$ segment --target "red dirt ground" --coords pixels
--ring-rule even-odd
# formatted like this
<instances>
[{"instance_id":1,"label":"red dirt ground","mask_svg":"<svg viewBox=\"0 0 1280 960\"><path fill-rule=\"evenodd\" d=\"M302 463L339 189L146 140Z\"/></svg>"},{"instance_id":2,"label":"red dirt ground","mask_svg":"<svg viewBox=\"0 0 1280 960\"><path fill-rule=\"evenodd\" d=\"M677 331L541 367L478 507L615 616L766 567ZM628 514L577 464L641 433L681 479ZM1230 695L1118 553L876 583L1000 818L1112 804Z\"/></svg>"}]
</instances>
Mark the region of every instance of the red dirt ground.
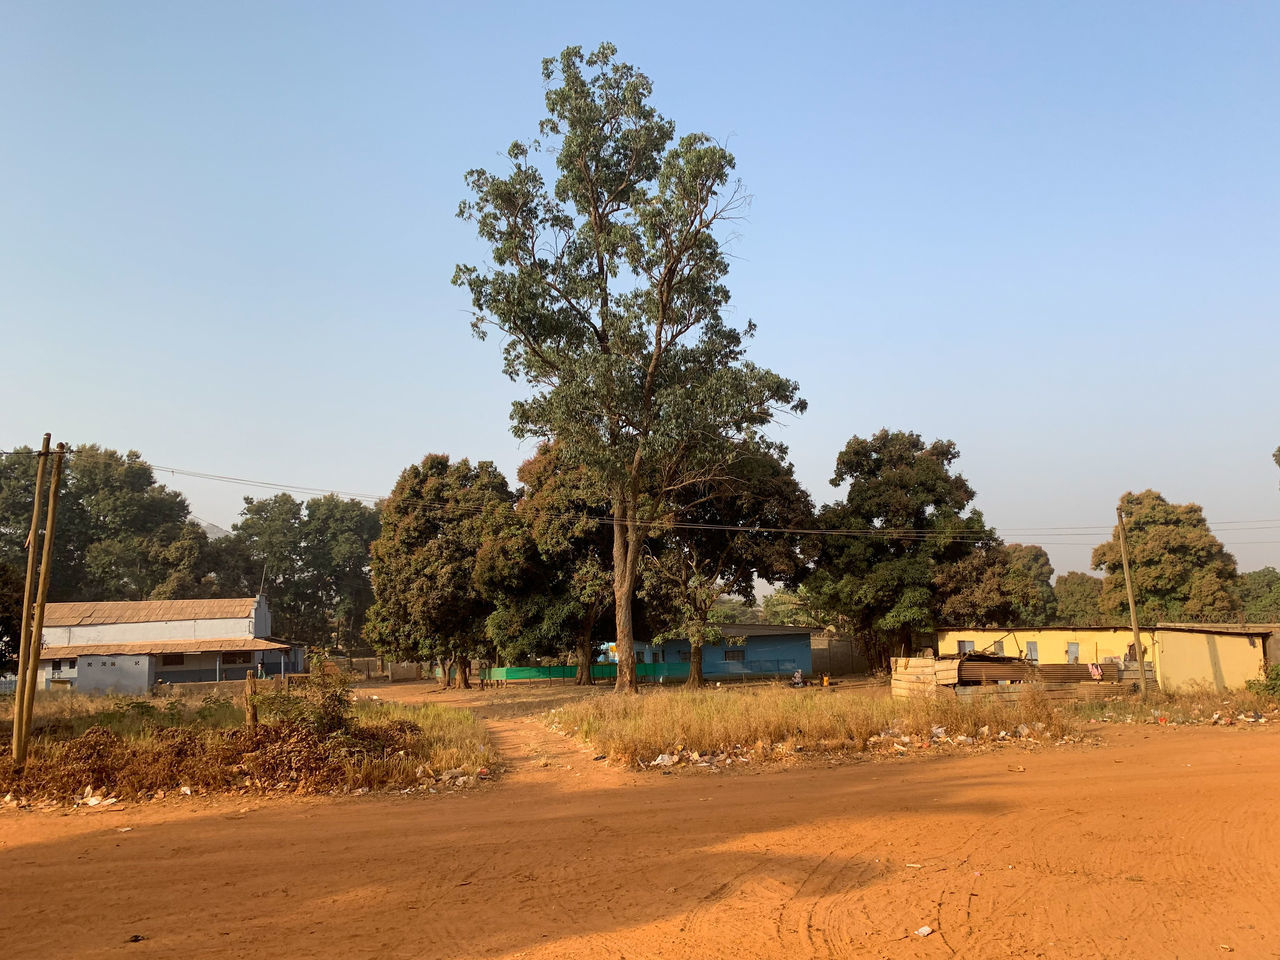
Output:
<instances>
[{"instance_id":1,"label":"red dirt ground","mask_svg":"<svg viewBox=\"0 0 1280 960\"><path fill-rule=\"evenodd\" d=\"M5 958L433 958L437 957L638 958L962 957L1133 958L1280 957L1280 730L1126 727L1106 730L1106 745L719 775L631 773L607 767L531 719L489 720L509 769L500 782L463 794L287 800L189 800L61 813L0 811L0 940ZM911 932L927 924L937 932L922 939Z\"/></svg>"}]
</instances>

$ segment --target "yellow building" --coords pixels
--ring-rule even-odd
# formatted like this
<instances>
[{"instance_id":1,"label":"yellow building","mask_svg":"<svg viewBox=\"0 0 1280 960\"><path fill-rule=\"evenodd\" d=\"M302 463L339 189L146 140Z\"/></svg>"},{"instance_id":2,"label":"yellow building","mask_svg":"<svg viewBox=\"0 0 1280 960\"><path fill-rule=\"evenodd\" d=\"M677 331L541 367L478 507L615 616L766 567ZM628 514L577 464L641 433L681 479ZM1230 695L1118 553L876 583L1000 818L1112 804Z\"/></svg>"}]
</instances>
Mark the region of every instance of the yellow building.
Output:
<instances>
[{"instance_id":1,"label":"yellow building","mask_svg":"<svg viewBox=\"0 0 1280 960\"><path fill-rule=\"evenodd\" d=\"M1145 658L1152 663L1161 689L1170 692L1186 686L1208 684L1219 690L1243 687L1246 681L1264 676L1267 645L1273 636L1269 630L1204 626L1164 626L1140 629ZM936 652L940 657L974 651L1020 657L1043 664L1096 663L1134 660L1132 629L1115 627L1047 627L1043 628L943 628L936 631Z\"/></svg>"}]
</instances>

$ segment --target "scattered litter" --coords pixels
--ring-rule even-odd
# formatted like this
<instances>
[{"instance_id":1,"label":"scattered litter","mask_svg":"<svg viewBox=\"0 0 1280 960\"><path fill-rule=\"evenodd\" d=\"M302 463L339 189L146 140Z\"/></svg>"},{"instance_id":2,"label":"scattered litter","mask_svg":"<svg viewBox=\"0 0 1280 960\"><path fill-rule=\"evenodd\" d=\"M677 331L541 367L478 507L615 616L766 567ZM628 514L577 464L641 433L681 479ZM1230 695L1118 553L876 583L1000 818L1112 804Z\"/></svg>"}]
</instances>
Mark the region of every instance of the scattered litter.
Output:
<instances>
[{"instance_id":1,"label":"scattered litter","mask_svg":"<svg viewBox=\"0 0 1280 960\"><path fill-rule=\"evenodd\" d=\"M670 754L662 753L653 761L653 765L662 766L673 766L677 761L676 756Z\"/></svg>"},{"instance_id":2,"label":"scattered litter","mask_svg":"<svg viewBox=\"0 0 1280 960\"><path fill-rule=\"evenodd\" d=\"M141 942L147 939L147 937L143 935L139 934L134 934L128 938L126 942L132 943L136 943Z\"/></svg>"},{"instance_id":3,"label":"scattered litter","mask_svg":"<svg viewBox=\"0 0 1280 960\"><path fill-rule=\"evenodd\" d=\"M1009 765L1007 769L1011 772L1025 772L1026 770L1025 766L1019 765Z\"/></svg>"},{"instance_id":4,"label":"scattered litter","mask_svg":"<svg viewBox=\"0 0 1280 960\"><path fill-rule=\"evenodd\" d=\"M914 863L907 863L903 866L910 868L918 868L916 869L922 868L922 864Z\"/></svg>"},{"instance_id":5,"label":"scattered litter","mask_svg":"<svg viewBox=\"0 0 1280 960\"><path fill-rule=\"evenodd\" d=\"M124 833L130 832L134 829L131 827L117 827L116 830L117 832Z\"/></svg>"},{"instance_id":6,"label":"scattered litter","mask_svg":"<svg viewBox=\"0 0 1280 960\"><path fill-rule=\"evenodd\" d=\"M926 925L914 931L916 935L923 938L928 936L935 931L930 926Z\"/></svg>"},{"instance_id":7,"label":"scattered litter","mask_svg":"<svg viewBox=\"0 0 1280 960\"><path fill-rule=\"evenodd\" d=\"M183 784L180 788L180 792L184 795L188 796L192 795L192 787Z\"/></svg>"},{"instance_id":8,"label":"scattered litter","mask_svg":"<svg viewBox=\"0 0 1280 960\"><path fill-rule=\"evenodd\" d=\"M593 761L602 761L607 759L607 755L602 754L592 757Z\"/></svg>"}]
</instances>

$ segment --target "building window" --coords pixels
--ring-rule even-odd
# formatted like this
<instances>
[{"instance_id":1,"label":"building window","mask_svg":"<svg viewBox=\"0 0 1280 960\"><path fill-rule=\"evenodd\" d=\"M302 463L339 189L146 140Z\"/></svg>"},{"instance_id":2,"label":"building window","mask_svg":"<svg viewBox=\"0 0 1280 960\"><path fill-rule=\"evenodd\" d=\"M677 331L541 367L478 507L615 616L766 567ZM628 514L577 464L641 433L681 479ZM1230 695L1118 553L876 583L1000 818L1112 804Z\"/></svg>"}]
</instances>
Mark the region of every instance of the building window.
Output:
<instances>
[{"instance_id":1,"label":"building window","mask_svg":"<svg viewBox=\"0 0 1280 960\"><path fill-rule=\"evenodd\" d=\"M691 651L686 651L682 650L679 655L680 657L680 662L685 663L689 663L691 660Z\"/></svg>"},{"instance_id":2,"label":"building window","mask_svg":"<svg viewBox=\"0 0 1280 960\"><path fill-rule=\"evenodd\" d=\"M962 654L974 652L975 646L974 641L960 640L962 641L958 641L958 653Z\"/></svg>"},{"instance_id":3,"label":"building window","mask_svg":"<svg viewBox=\"0 0 1280 960\"><path fill-rule=\"evenodd\" d=\"M62 667L62 661L57 659L52 661L52 669L55 673L61 671Z\"/></svg>"},{"instance_id":4,"label":"building window","mask_svg":"<svg viewBox=\"0 0 1280 960\"><path fill-rule=\"evenodd\" d=\"M636 650L636 662L642 664L646 662L645 656L645 652L642 650Z\"/></svg>"},{"instance_id":5,"label":"building window","mask_svg":"<svg viewBox=\"0 0 1280 960\"><path fill-rule=\"evenodd\" d=\"M745 662L745 648L739 647L737 648L727 648L725 651L724 660L727 662Z\"/></svg>"},{"instance_id":6,"label":"building window","mask_svg":"<svg viewBox=\"0 0 1280 960\"><path fill-rule=\"evenodd\" d=\"M246 651L239 652L228 652L222 654L222 663L225 665L245 665L251 663L252 657L251 653Z\"/></svg>"},{"instance_id":7,"label":"building window","mask_svg":"<svg viewBox=\"0 0 1280 960\"><path fill-rule=\"evenodd\" d=\"M77 664L76 658L71 658L65 661L66 669L75 669Z\"/></svg>"},{"instance_id":8,"label":"building window","mask_svg":"<svg viewBox=\"0 0 1280 960\"><path fill-rule=\"evenodd\" d=\"M1039 661L1038 650L1038 641L1028 641L1026 645L1026 658L1037 663Z\"/></svg>"},{"instance_id":9,"label":"building window","mask_svg":"<svg viewBox=\"0 0 1280 960\"><path fill-rule=\"evenodd\" d=\"M996 655L1003 656L1005 652L1004 647L1004 640L997 640L993 645L993 653Z\"/></svg>"},{"instance_id":10,"label":"building window","mask_svg":"<svg viewBox=\"0 0 1280 960\"><path fill-rule=\"evenodd\" d=\"M172 666L183 666L185 663L185 654L161 654L161 666L169 667Z\"/></svg>"}]
</instances>

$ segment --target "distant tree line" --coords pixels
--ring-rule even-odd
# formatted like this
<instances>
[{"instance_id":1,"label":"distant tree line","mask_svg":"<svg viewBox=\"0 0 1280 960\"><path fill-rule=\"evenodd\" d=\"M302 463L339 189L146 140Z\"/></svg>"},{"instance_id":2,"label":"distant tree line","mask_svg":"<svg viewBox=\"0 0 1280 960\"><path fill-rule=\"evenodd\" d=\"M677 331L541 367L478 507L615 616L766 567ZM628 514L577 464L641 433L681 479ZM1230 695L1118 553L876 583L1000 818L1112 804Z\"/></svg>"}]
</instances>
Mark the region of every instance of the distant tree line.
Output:
<instances>
[{"instance_id":1,"label":"distant tree line","mask_svg":"<svg viewBox=\"0 0 1280 960\"><path fill-rule=\"evenodd\" d=\"M374 507L328 494L302 503L284 493L265 500L245 499L245 507L229 535L213 537L192 515L185 496L157 482L153 471L136 450L122 453L90 444L73 447L61 480L50 589L51 601L163 600L250 596L265 591L273 614L274 634L313 645L360 645L365 613L373 598L369 577L369 547L378 534L378 511ZM21 600L37 460L30 448L22 448L0 458L0 661L10 661L21 617Z\"/></svg>"}]
</instances>

